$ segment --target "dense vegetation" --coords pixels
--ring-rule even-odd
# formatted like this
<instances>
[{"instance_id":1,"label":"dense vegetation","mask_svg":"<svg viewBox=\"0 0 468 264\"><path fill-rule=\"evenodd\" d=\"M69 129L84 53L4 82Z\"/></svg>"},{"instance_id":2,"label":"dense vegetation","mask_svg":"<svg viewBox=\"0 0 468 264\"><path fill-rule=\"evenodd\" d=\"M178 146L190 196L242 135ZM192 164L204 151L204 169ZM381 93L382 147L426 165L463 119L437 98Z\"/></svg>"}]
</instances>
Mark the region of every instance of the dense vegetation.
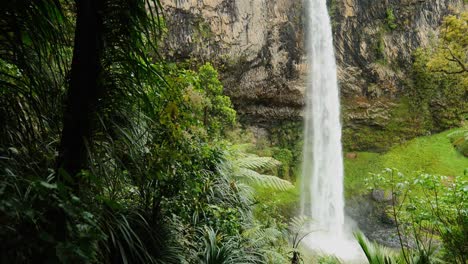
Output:
<instances>
[{"instance_id":1,"label":"dense vegetation","mask_svg":"<svg viewBox=\"0 0 468 264\"><path fill-rule=\"evenodd\" d=\"M210 63L168 62L159 54L159 43L166 32L160 1L132 0L19 0L2 3L0 13L0 173L0 263L300 263L302 228L310 220L294 217L299 192L291 182L297 181L301 147L297 124L279 126L271 132L271 142L264 142L238 127L236 113L220 82L217 71ZM364 180L370 171L376 173L369 186L391 190L395 198L393 202L393 214L401 236L414 238L417 246L410 249L402 243L403 263L431 263L434 256L461 263L467 260L466 172L467 129L457 129L427 138L421 138L383 154L359 153L355 160L347 160L347 195L357 195L365 191ZM466 69L467 31L467 14L446 17L441 36L432 47L418 51L415 56L413 106L424 110L424 121L430 130L437 131L459 126L467 116L467 73ZM441 252L432 250L420 237L429 237L443 244ZM364 250L372 257L372 245L360 236ZM393 10L386 11L390 29L395 29ZM340 262L336 258L326 256L316 259L321 263ZM398 167L402 175L393 170L379 171L388 167ZM414 260L421 256L431 260L420 262ZM441 197L432 208L432 197ZM440 179L437 174L449 175Z\"/></svg>"},{"instance_id":2,"label":"dense vegetation","mask_svg":"<svg viewBox=\"0 0 468 264\"><path fill-rule=\"evenodd\" d=\"M254 263L263 261L270 255L263 252L268 241L255 232L266 232L253 217L253 197L249 188L241 183L259 184L282 190L292 188L290 183L275 177L261 174L278 166L279 162L271 158L261 158L232 147L223 138L225 130L236 123L236 114L228 97L222 95L223 88L213 67L208 63L197 66L164 62L158 55L158 41L164 30L160 3L156 1L41 1L13 1L2 5L0 47L1 97L0 108L2 128L0 132L1 177L0 194L0 236L2 240L2 263L42 262L47 263Z\"/></svg>"},{"instance_id":3,"label":"dense vegetation","mask_svg":"<svg viewBox=\"0 0 468 264\"><path fill-rule=\"evenodd\" d=\"M417 50L415 54L414 73L414 85L410 92L413 109L417 109L419 114L423 117L426 128L432 131L438 131L459 126L461 120L467 120L468 112L468 59L467 55L468 43L468 37L466 33L468 30L468 13L464 12L457 16L453 15L447 16L444 20L440 31L440 36L429 46L423 49Z\"/></svg>"}]
</instances>

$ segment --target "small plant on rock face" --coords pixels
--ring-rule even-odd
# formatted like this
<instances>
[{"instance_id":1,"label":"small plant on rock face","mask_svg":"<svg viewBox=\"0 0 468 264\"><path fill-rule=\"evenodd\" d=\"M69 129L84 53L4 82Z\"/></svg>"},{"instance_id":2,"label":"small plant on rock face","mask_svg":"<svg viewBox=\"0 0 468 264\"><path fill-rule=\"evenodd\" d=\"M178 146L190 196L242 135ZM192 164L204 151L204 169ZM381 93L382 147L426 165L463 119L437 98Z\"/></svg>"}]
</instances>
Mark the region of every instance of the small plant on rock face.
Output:
<instances>
[{"instance_id":1,"label":"small plant on rock face","mask_svg":"<svg viewBox=\"0 0 468 264\"><path fill-rule=\"evenodd\" d=\"M386 11L386 19L387 25L390 30L394 30L399 26L396 23L396 18L394 14L394 12L392 8L388 8Z\"/></svg>"}]
</instances>

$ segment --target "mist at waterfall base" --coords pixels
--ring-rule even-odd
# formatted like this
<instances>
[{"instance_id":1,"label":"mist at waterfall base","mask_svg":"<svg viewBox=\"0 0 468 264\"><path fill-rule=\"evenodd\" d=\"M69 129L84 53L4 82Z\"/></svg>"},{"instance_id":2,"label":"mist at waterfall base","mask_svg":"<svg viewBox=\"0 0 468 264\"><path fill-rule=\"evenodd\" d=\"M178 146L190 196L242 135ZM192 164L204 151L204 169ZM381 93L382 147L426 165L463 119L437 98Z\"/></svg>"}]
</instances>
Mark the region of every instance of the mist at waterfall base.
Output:
<instances>
[{"instance_id":1,"label":"mist at waterfall base","mask_svg":"<svg viewBox=\"0 0 468 264\"><path fill-rule=\"evenodd\" d=\"M311 232L302 242L308 249L334 255L344 260L360 259L362 254L349 229L345 227L343 177L344 172L341 139L340 106L335 57L333 48L332 29L325 0L306 0L307 10L307 46L309 70L306 98L303 157L301 191L301 214L312 218L312 223L307 232Z\"/></svg>"}]
</instances>

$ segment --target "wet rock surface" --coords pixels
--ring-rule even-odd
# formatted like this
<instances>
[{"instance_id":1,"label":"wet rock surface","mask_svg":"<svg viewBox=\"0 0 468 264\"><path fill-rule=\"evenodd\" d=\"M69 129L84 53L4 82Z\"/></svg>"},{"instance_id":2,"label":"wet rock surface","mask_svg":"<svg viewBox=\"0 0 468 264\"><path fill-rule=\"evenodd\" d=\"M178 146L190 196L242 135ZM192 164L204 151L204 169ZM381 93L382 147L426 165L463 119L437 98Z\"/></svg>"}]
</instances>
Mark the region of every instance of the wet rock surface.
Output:
<instances>
[{"instance_id":1,"label":"wet rock surface","mask_svg":"<svg viewBox=\"0 0 468 264\"><path fill-rule=\"evenodd\" d=\"M165 8L169 33L164 44L165 56L173 60L181 60L190 59L202 62L209 61L215 64L220 71L226 94L230 96L237 110L243 121L254 124L270 124L277 120L301 119L301 112L303 104L305 77L305 71L303 43L304 39L302 1L289 0L163 0L162 3Z\"/></svg>"},{"instance_id":2,"label":"wet rock surface","mask_svg":"<svg viewBox=\"0 0 468 264\"><path fill-rule=\"evenodd\" d=\"M190 60L200 62L210 61L219 68L226 93L231 97L242 122L266 128L274 127L278 122L302 120L307 68L304 45L305 33L303 0L162 0L168 32L162 47L164 56L171 60ZM350 136L370 128L385 133L391 120L398 118L393 110L397 108L408 84L413 50L428 43L435 35L443 17L463 5L463 0L328 0L329 10L332 17L335 50L338 66L338 74L342 97L343 127L348 134L344 139L359 143L345 145L349 150L382 149L371 142L362 143ZM410 137L417 134L404 132Z\"/></svg>"},{"instance_id":3,"label":"wet rock surface","mask_svg":"<svg viewBox=\"0 0 468 264\"><path fill-rule=\"evenodd\" d=\"M388 193L381 189L374 189L373 191L372 189L371 195L374 201L382 203L383 202L388 202L392 201L393 197L394 196L390 193Z\"/></svg>"},{"instance_id":4,"label":"wet rock surface","mask_svg":"<svg viewBox=\"0 0 468 264\"><path fill-rule=\"evenodd\" d=\"M370 240L385 246L395 248L400 248L400 244L395 223L393 219L385 212L385 207L389 204L375 201L371 194L362 196L355 197L348 201L347 202L345 211L348 216L355 221L358 227L365 235Z\"/></svg>"}]
</instances>

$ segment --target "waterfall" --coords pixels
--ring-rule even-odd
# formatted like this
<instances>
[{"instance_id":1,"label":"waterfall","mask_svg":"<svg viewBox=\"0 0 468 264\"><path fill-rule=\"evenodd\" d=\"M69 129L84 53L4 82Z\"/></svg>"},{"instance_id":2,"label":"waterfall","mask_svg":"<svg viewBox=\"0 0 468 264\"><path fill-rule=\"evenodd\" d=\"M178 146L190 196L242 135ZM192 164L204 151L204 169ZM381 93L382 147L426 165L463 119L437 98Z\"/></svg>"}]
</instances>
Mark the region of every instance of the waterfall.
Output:
<instances>
[{"instance_id":1,"label":"waterfall","mask_svg":"<svg viewBox=\"0 0 468 264\"><path fill-rule=\"evenodd\" d=\"M346 258L343 254L346 248L354 248L353 242L345 237L344 222L345 222L344 211L343 178L344 171L341 139L340 106L336 66L333 43L331 23L326 4L326 0L306 0L308 22L307 46L309 71L306 95L306 103L302 173L301 192L301 214L312 218L313 222L311 229L312 233L305 239L305 243L309 248L317 249Z\"/></svg>"},{"instance_id":2,"label":"waterfall","mask_svg":"<svg viewBox=\"0 0 468 264\"><path fill-rule=\"evenodd\" d=\"M332 232L337 236L341 236L343 232L344 220L343 173L343 165L341 139L340 108L339 95L335 57L333 47L332 30L325 0L310 0L308 8L308 38L307 45L309 68L308 84L306 92L307 100L306 104L302 174L303 176L301 204L301 214L313 217L316 226L325 231Z\"/></svg>"}]
</instances>

